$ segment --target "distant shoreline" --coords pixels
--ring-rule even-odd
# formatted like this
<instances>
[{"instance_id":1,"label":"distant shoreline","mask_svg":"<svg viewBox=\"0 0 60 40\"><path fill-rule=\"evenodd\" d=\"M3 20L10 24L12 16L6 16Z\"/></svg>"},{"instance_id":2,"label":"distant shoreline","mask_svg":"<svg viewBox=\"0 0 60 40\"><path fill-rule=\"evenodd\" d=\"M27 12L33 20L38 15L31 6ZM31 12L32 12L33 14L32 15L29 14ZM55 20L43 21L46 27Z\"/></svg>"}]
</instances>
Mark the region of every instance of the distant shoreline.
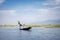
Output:
<instances>
[{"instance_id":1,"label":"distant shoreline","mask_svg":"<svg viewBox=\"0 0 60 40\"><path fill-rule=\"evenodd\" d=\"M26 27L28 26L29 27L35 27L46 28L60 28L60 24L32 24L28 25L22 25ZM0 25L0 27L17 27L19 25Z\"/></svg>"}]
</instances>

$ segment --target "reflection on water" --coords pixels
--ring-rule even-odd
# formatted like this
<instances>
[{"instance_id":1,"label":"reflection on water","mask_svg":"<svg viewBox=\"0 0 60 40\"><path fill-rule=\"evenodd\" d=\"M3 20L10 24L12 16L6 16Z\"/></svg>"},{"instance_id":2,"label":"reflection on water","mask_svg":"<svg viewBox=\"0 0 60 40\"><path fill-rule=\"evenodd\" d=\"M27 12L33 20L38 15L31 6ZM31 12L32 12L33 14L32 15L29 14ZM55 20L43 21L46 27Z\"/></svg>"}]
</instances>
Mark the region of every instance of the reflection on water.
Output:
<instances>
[{"instance_id":1,"label":"reflection on water","mask_svg":"<svg viewBox=\"0 0 60 40\"><path fill-rule=\"evenodd\" d=\"M32 28L32 30L28 31L19 30L16 28L0 28L0 40L60 40L60 28Z\"/></svg>"}]
</instances>

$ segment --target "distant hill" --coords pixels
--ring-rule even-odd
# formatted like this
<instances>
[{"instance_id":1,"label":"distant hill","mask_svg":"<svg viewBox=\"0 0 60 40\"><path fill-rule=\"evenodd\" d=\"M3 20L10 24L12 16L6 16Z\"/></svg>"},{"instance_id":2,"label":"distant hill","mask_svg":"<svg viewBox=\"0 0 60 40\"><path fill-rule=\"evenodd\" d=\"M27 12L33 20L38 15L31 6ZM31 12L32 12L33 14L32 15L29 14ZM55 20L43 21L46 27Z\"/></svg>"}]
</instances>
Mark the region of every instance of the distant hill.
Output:
<instances>
[{"instance_id":1,"label":"distant hill","mask_svg":"<svg viewBox=\"0 0 60 40\"><path fill-rule=\"evenodd\" d=\"M56 19L52 20L48 20L41 22L36 22L32 24L60 24L60 19Z\"/></svg>"},{"instance_id":2,"label":"distant hill","mask_svg":"<svg viewBox=\"0 0 60 40\"><path fill-rule=\"evenodd\" d=\"M60 24L60 19L56 19L54 20L47 20L43 22L40 23L44 24Z\"/></svg>"}]
</instances>

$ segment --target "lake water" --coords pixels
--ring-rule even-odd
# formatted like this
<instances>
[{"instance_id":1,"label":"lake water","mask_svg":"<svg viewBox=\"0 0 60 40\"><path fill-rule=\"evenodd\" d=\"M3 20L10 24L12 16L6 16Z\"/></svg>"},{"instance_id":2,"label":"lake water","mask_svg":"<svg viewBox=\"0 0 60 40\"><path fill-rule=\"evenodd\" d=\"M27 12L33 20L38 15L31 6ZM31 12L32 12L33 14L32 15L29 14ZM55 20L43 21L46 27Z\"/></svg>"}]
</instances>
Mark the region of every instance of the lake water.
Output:
<instances>
[{"instance_id":1,"label":"lake water","mask_svg":"<svg viewBox=\"0 0 60 40\"><path fill-rule=\"evenodd\" d=\"M33 28L29 31L26 31L20 30L17 28L0 28L0 40L60 40L60 28Z\"/></svg>"}]
</instances>

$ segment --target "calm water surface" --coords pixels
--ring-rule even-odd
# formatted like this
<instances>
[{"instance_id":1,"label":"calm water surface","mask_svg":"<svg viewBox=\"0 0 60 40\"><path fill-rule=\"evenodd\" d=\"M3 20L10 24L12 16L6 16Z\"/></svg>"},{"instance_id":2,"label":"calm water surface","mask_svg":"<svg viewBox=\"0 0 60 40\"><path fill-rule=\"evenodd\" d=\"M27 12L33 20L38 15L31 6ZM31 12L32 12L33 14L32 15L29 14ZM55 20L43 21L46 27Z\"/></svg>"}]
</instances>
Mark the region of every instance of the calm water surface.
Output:
<instances>
[{"instance_id":1,"label":"calm water surface","mask_svg":"<svg viewBox=\"0 0 60 40\"><path fill-rule=\"evenodd\" d=\"M29 31L26 31L20 30L17 28L0 28L0 40L60 40L60 28L33 28Z\"/></svg>"}]
</instances>

